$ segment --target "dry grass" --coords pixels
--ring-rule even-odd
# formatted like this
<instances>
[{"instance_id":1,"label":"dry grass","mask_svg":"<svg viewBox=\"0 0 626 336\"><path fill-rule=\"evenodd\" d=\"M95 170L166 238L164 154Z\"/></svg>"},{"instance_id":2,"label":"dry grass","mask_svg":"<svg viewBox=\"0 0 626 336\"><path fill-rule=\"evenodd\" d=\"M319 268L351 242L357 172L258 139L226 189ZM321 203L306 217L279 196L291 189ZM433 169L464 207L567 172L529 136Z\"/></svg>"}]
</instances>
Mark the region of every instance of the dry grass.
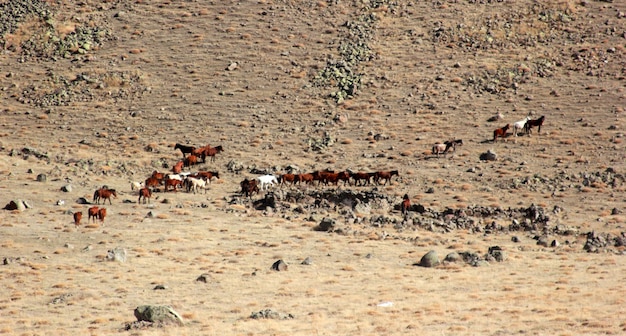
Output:
<instances>
[{"instance_id":1,"label":"dry grass","mask_svg":"<svg viewBox=\"0 0 626 336\"><path fill-rule=\"evenodd\" d=\"M625 289L617 275L626 267L619 255L625 248L587 255L583 250L587 231L620 233L626 216L612 214L612 208L622 209L624 187L599 179L583 188L579 176L613 169L622 174L621 107L616 107L624 93L619 60L625 49L621 34L590 34L581 45L572 33L608 26L619 33L626 28L602 2L546 1L475 4L467 2L412 2L411 6L382 6L374 11L380 19L370 45L376 57L352 69L363 76L357 95L337 104L326 97L331 89L310 83L336 54L346 28L340 24L357 18L357 9L349 2L318 1L187 2L137 0L126 3L120 19L110 2L50 2L68 15L55 18L57 34L72 34L83 21L92 26L106 25L119 40L105 42L97 51L49 62L27 58L18 63L21 44L44 27L36 20L21 24L18 30L5 36L1 82L5 120L0 134L5 155L0 155L3 199L29 198L35 209L0 212L0 245L6 257L22 257L0 271L0 285L7 293L0 301L0 334L108 334L135 319L131 311L141 303L171 304L187 321L186 327L133 331L129 334L235 334L239 335L384 334L622 334L626 328L619 318L624 300L614 295ZM258 175L253 170L283 171L290 165L302 173L326 168L358 171L401 170L390 186L284 186L280 194L334 189L381 193L399 202L404 194L430 210L464 209L471 205L516 208L534 203L545 208L553 223L580 229L581 236L555 236L562 244L557 248L537 246L532 232L475 232L407 224L393 203L359 211L342 205L314 208L310 200L284 201L273 211L255 210L250 204L264 197L264 192L248 200L238 195L240 180ZM173 149L174 143L224 145L225 151L215 159L190 170L219 170L222 179L213 182L207 194L155 192L151 204L139 204L127 181L142 181L155 170L166 172L182 155ZM44 79L61 75L79 86L82 73L95 74L102 83L88 83L89 93L61 105L42 106L17 100L26 92L50 92ZM506 249L508 260L476 267L452 262L431 269L412 265L431 249L440 254L467 251L482 255L495 244ZM87 222L75 229L68 211L86 211L88 205L74 203L79 196L89 199L95 188L105 184L120 191L104 224ZM520 119L530 111L548 116L541 133L490 142L492 129ZM462 137L464 145L454 154L434 159L429 152L433 142ZM295 321L249 320L250 312L268 307L297 316ZM333 217L348 234L314 232L322 217ZM306 146L307 138L327 135L337 142L318 151ZM107 261L108 250L127 248L126 263ZM48 153L49 160L19 154L25 146ZM277 272L268 269L277 258L289 263L288 272ZM482 162L478 156L490 148L498 152L498 161ZM139 75L145 88L136 89L124 74ZM582 57L561 57L549 50L571 50ZM69 180L75 190L65 194L58 189ZM442 26L442 42L435 41L434 27ZM229 170L229 162L245 167L239 174ZM391 221L379 226L369 221L379 216ZM194 281L202 273L211 274L209 283ZM39 172L49 175L46 183L34 181ZM500 111L504 119L489 123L487 119ZM506 228L511 219L503 217L494 220ZM168 284L167 291L151 290L156 284ZM549 212L556 204L565 210L557 215ZM57 297L65 297L63 304L47 304ZM496 83L497 93L485 91L490 83ZM234 61L240 65L235 71L224 70ZM550 69L547 77L537 73L539 68ZM481 226L495 219L477 219ZM527 45L513 45L526 37ZM314 264L300 264L308 256Z\"/></svg>"}]
</instances>

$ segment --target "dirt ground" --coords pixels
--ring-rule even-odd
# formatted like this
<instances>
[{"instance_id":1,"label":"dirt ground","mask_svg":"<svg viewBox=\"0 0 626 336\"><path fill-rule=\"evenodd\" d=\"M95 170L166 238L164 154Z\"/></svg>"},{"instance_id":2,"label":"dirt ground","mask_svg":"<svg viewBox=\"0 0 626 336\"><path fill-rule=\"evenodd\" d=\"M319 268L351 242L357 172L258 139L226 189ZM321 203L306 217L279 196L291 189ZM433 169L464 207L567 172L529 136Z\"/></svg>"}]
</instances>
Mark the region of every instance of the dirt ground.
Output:
<instances>
[{"instance_id":1,"label":"dirt ground","mask_svg":"<svg viewBox=\"0 0 626 336\"><path fill-rule=\"evenodd\" d=\"M0 287L0 335L508 335L618 335L626 332L624 298L626 197L624 131L626 68L626 3L618 1L299 1L277 0L239 1L0 1L0 126L0 207L14 200L26 200L28 209L0 211ZM275 209L253 206L269 193L264 191L248 199L240 194L240 181L266 173L281 174L291 171L302 174L325 169L369 172L399 170L390 184L282 186ZM155 191L149 204L139 203L130 181L143 181L155 171L166 172L183 157L174 144L223 146L224 151L187 171L219 171L206 193ZM143 304L169 305L183 317L184 325L137 325L132 310ZM103 222L88 220L87 213L94 191L104 185L117 190ZM513 123L526 118L546 117L539 133L513 135ZM346 194L381 196L381 202L335 202L318 196ZM461 138L464 144L441 156L431 154L434 143ZM478 255L480 263L442 261L452 252ZM250 314L268 309L291 317L284 319L253 319ZM435 251L442 262L435 267L417 266L427 252ZM544 222L518 216L531 206L541 208ZM325 217L335 220L338 229L322 232L315 229ZM397 207L407 193L414 207L405 217ZM109 261L108 250L126 249L126 261ZM495 245L505 253L503 262L484 258ZM506 137L493 141L493 130L511 124ZM277 272L270 267L282 259L289 269ZM465 215L479 208L494 213L489 216ZM83 212L82 224L76 228L71 214ZM488 150L498 155L494 161L480 159ZM471 218L471 226L461 227L459 218Z\"/></svg>"}]
</instances>

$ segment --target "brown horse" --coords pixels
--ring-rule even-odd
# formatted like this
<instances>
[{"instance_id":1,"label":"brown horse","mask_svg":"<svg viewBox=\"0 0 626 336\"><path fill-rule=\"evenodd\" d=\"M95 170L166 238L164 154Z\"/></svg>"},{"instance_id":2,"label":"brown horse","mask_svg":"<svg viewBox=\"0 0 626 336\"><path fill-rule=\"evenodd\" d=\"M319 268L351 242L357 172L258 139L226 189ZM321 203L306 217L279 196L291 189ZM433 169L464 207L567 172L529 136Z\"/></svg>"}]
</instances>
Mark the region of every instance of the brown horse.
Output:
<instances>
[{"instance_id":1,"label":"brown horse","mask_svg":"<svg viewBox=\"0 0 626 336\"><path fill-rule=\"evenodd\" d=\"M95 206L88 208L88 223L92 217L95 224L96 219L98 216L99 207Z\"/></svg>"},{"instance_id":2,"label":"brown horse","mask_svg":"<svg viewBox=\"0 0 626 336\"><path fill-rule=\"evenodd\" d=\"M101 188L94 192L93 201L97 204L99 204L99 200L103 198L103 204L105 203L108 198L109 201L111 205L111 196L113 196L117 198L116 190L113 189Z\"/></svg>"},{"instance_id":3,"label":"brown horse","mask_svg":"<svg viewBox=\"0 0 626 336\"><path fill-rule=\"evenodd\" d=\"M210 156L211 158L211 162L214 162L216 154L217 154L223 151L223 147L220 145L213 148L211 147L206 148L201 157L204 163L206 156Z\"/></svg>"},{"instance_id":4,"label":"brown horse","mask_svg":"<svg viewBox=\"0 0 626 336\"><path fill-rule=\"evenodd\" d=\"M410 208L411 204L408 194L405 194L403 198L403 200L401 204L401 211L403 215L406 215L408 212Z\"/></svg>"},{"instance_id":5,"label":"brown horse","mask_svg":"<svg viewBox=\"0 0 626 336\"><path fill-rule=\"evenodd\" d=\"M144 200L144 204L146 203L146 199L150 204L150 199L152 195L152 193L149 188L145 187L139 190L139 196L138 203L140 203L143 196Z\"/></svg>"},{"instance_id":6,"label":"brown horse","mask_svg":"<svg viewBox=\"0 0 626 336\"><path fill-rule=\"evenodd\" d=\"M107 213L106 212L106 208L100 208L98 211L98 217L102 223L103 223Z\"/></svg>"},{"instance_id":7,"label":"brown horse","mask_svg":"<svg viewBox=\"0 0 626 336\"><path fill-rule=\"evenodd\" d=\"M172 171L174 174L178 174L182 172L183 164L184 166L184 161L180 160L182 161L179 161L173 166Z\"/></svg>"},{"instance_id":8,"label":"brown horse","mask_svg":"<svg viewBox=\"0 0 626 336\"><path fill-rule=\"evenodd\" d=\"M493 142L495 142L498 137L503 138L505 138L508 130L510 127L510 125L508 124L501 128L499 128L493 131Z\"/></svg>"},{"instance_id":9,"label":"brown horse","mask_svg":"<svg viewBox=\"0 0 626 336\"><path fill-rule=\"evenodd\" d=\"M385 186L387 183L388 180L391 185L391 179L395 174L395 176L399 176L399 174L398 170L395 170L391 171L382 171L376 172L376 174L374 178L377 184L379 184L380 180L384 180L384 184Z\"/></svg>"},{"instance_id":10,"label":"brown horse","mask_svg":"<svg viewBox=\"0 0 626 336\"><path fill-rule=\"evenodd\" d=\"M82 212L75 212L73 215L75 226L79 226L82 218Z\"/></svg>"}]
</instances>

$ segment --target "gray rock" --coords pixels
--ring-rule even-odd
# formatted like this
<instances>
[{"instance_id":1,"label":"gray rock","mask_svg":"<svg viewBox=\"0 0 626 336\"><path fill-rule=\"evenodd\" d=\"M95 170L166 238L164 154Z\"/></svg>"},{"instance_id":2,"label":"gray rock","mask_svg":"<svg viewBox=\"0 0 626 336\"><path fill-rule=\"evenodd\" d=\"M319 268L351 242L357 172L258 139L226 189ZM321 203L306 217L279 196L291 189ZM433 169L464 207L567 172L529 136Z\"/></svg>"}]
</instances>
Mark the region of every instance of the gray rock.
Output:
<instances>
[{"instance_id":1,"label":"gray rock","mask_svg":"<svg viewBox=\"0 0 626 336\"><path fill-rule=\"evenodd\" d=\"M69 185L62 186L60 189L61 191L66 192L71 192L72 190L72 186L68 184Z\"/></svg>"},{"instance_id":2,"label":"gray rock","mask_svg":"<svg viewBox=\"0 0 626 336\"><path fill-rule=\"evenodd\" d=\"M166 285L158 284L160 285L156 285L153 289L154 290L164 290L168 288Z\"/></svg>"},{"instance_id":3,"label":"gray rock","mask_svg":"<svg viewBox=\"0 0 626 336\"><path fill-rule=\"evenodd\" d=\"M493 161L497 160L497 154L491 149L486 152L481 154L480 155L479 159L483 161Z\"/></svg>"},{"instance_id":4,"label":"gray rock","mask_svg":"<svg viewBox=\"0 0 626 336\"><path fill-rule=\"evenodd\" d=\"M424 267L434 267L438 265L440 263L437 252L433 250L431 250L426 254L422 257L418 265Z\"/></svg>"},{"instance_id":5,"label":"gray rock","mask_svg":"<svg viewBox=\"0 0 626 336\"><path fill-rule=\"evenodd\" d=\"M312 263L312 261L310 257L306 257L301 263L303 265L311 265Z\"/></svg>"},{"instance_id":6,"label":"gray rock","mask_svg":"<svg viewBox=\"0 0 626 336\"><path fill-rule=\"evenodd\" d=\"M81 197L76 200L77 205L78 204L91 204L86 198L82 197Z\"/></svg>"},{"instance_id":7,"label":"gray rock","mask_svg":"<svg viewBox=\"0 0 626 336\"><path fill-rule=\"evenodd\" d=\"M251 313L250 318L255 319L278 319L282 320L287 319L294 319L294 316L291 314L286 314L274 311L275 310L269 309L265 309L258 312L255 312Z\"/></svg>"},{"instance_id":8,"label":"gray rock","mask_svg":"<svg viewBox=\"0 0 626 336\"><path fill-rule=\"evenodd\" d=\"M489 247L488 252L486 258L488 260L494 260L500 262L506 260L506 255L502 248L498 246L491 246L493 247Z\"/></svg>"},{"instance_id":9,"label":"gray rock","mask_svg":"<svg viewBox=\"0 0 626 336\"><path fill-rule=\"evenodd\" d=\"M127 253L126 249L119 247L115 247L117 248L112 249L107 252L107 260L111 261L126 262L127 258Z\"/></svg>"},{"instance_id":10,"label":"gray rock","mask_svg":"<svg viewBox=\"0 0 626 336\"><path fill-rule=\"evenodd\" d=\"M277 260L271 267L271 269L277 271L287 271L288 267L288 265L282 260Z\"/></svg>"},{"instance_id":11,"label":"gray rock","mask_svg":"<svg viewBox=\"0 0 626 336\"><path fill-rule=\"evenodd\" d=\"M335 227L336 223L334 219L326 217L327 218L323 218L319 225L314 228L315 231L321 231L328 232L332 231Z\"/></svg>"},{"instance_id":12,"label":"gray rock","mask_svg":"<svg viewBox=\"0 0 626 336\"><path fill-rule=\"evenodd\" d=\"M134 310L134 314L138 321L159 322L170 323L174 323L182 326L184 323L182 317L175 311L169 306L163 306L143 305L138 307Z\"/></svg>"},{"instance_id":13,"label":"gray rock","mask_svg":"<svg viewBox=\"0 0 626 336\"><path fill-rule=\"evenodd\" d=\"M47 175L43 174L38 174L36 178L37 181L40 182L46 182L47 180Z\"/></svg>"},{"instance_id":14,"label":"gray rock","mask_svg":"<svg viewBox=\"0 0 626 336\"><path fill-rule=\"evenodd\" d=\"M463 259L459 253L455 252L452 252L447 255L446 256L444 259L445 262L449 262L454 263L462 261Z\"/></svg>"}]
</instances>

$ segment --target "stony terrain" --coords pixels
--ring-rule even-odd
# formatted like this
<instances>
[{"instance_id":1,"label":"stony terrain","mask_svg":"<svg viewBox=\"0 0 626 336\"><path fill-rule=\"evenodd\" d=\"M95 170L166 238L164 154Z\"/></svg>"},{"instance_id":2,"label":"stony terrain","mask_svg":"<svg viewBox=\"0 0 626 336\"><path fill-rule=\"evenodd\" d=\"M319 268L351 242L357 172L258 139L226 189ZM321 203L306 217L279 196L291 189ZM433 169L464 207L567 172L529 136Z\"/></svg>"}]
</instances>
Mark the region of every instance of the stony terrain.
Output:
<instances>
[{"instance_id":1,"label":"stony terrain","mask_svg":"<svg viewBox=\"0 0 626 336\"><path fill-rule=\"evenodd\" d=\"M6 292L0 299L0 334L15 335L229 335L344 335L511 335L604 335L625 333L623 305L626 233L626 164L624 108L626 77L626 3L618 1L387 1L291 1L287 0L229 1L44 1L0 0L0 146L1 206L8 205L0 213L0 284ZM174 144L224 146L214 160L190 168L221 173L206 193L155 192L149 205L138 202L129 182L145 180L154 171L168 172L181 157ZM398 169L400 175L387 185L289 186L245 198L240 193L240 181L263 174L304 173L325 169L373 172ZM86 220L93 192L104 185L117 190L104 222ZM493 140L493 130L525 118L547 118L540 131ZM431 154L433 143L462 138L455 151L438 156ZM156 305L170 320L151 322L153 312L146 305ZM413 203L406 217L399 210L405 193ZM83 211L82 224L76 228L71 214Z\"/></svg>"}]
</instances>

